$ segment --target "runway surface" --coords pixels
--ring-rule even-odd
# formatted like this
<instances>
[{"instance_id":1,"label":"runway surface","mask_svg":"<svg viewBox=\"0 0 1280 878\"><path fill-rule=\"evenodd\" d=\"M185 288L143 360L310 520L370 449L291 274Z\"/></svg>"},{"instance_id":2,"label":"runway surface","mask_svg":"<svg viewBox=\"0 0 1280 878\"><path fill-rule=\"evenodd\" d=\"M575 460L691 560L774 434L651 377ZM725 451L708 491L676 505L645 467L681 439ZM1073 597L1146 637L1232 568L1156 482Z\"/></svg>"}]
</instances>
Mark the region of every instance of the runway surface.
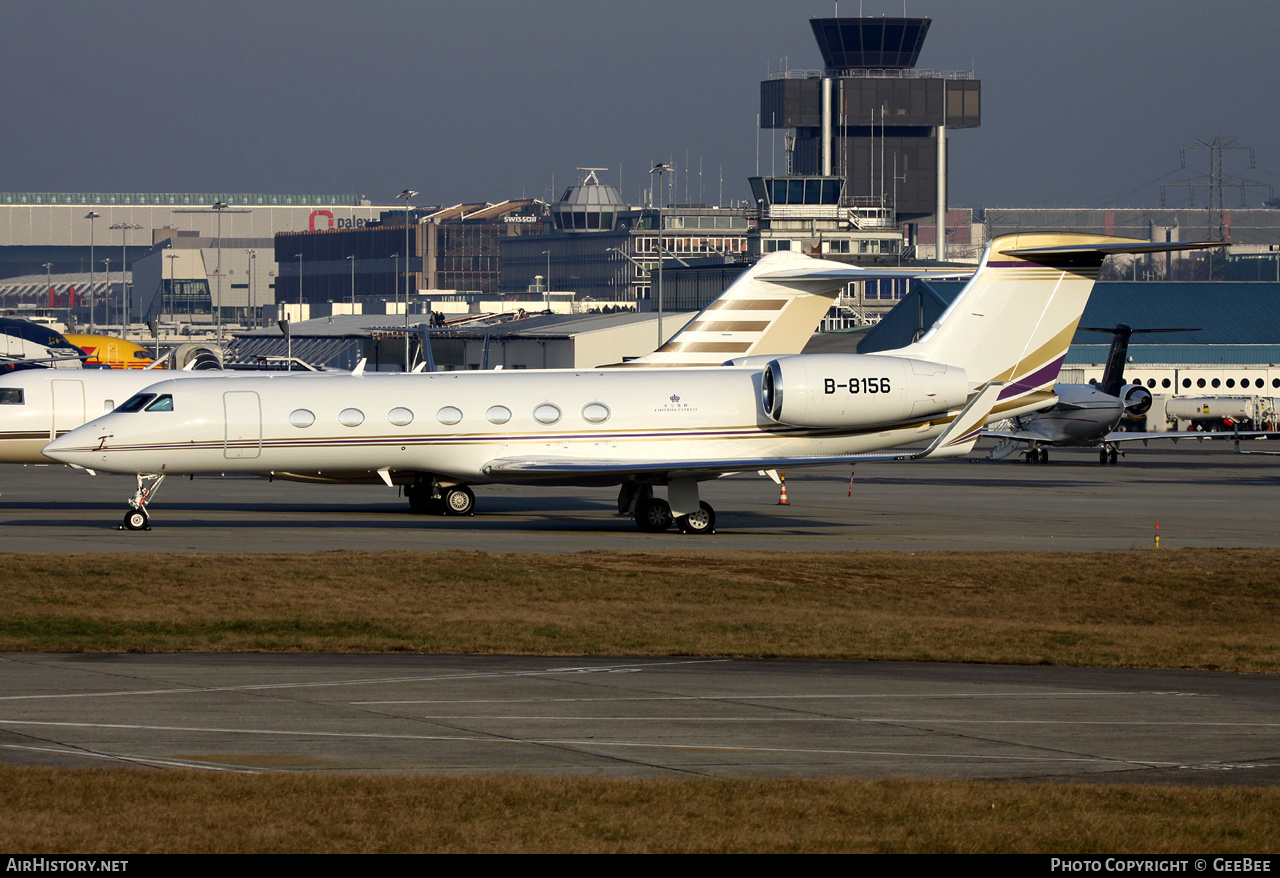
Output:
<instances>
[{"instance_id":1,"label":"runway surface","mask_svg":"<svg viewBox=\"0 0 1280 878\"><path fill-rule=\"evenodd\" d=\"M476 486L478 515L466 518L411 515L396 490L381 486L324 486L239 477L166 480L152 506L152 532L124 532L117 529L135 485L130 477L85 474L59 466L0 468L0 522L7 551L95 552L99 551L306 552L325 550L468 550L538 552L662 548L812 550L860 548L917 550L964 549L1119 550L1153 545L1158 522L1162 546L1280 546L1280 457L1232 454L1230 442L1183 442L1175 448L1132 448L1117 466L1099 466L1094 450L1054 450L1051 464L973 461L860 464L851 482L849 468L797 470L787 477L789 506L778 506L778 486L754 473L703 484L702 496L717 509L717 535L641 534L630 519L616 515L616 489ZM1280 449L1280 443L1260 442L1254 446Z\"/></svg>"},{"instance_id":2,"label":"runway surface","mask_svg":"<svg viewBox=\"0 0 1280 878\"><path fill-rule=\"evenodd\" d=\"M461 773L536 773L596 776L906 776L1274 785L1280 775L1280 678L1169 672L781 661L296 655L106 656L9 655L0 668L0 763L53 765L192 766L209 769ZM901 549L910 551L972 549L1122 550L1153 545L1157 521L1162 546L1280 546L1280 457L1233 455L1230 443L1132 450L1118 466L1099 466L1094 452L1057 451L1050 465L958 461L860 465L851 483L849 469L797 471L787 479L790 506L779 506L777 486L754 474L705 484L702 496L719 510L717 536L645 535L615 513L615 490L478 486L478 516L460 519L412 515L396 492L384 487L304 485L240 477L166 481L152 508L152 532L117 530L133 481L50 466L0 469L0 519L5 551L309 552L338 549L557 552L667 548L759 550Z\"/></svg>"},{"instance_id":3,"label":"runway surface","mask_svg":"<svg viewBox=\"0 0 1280 878\"><path fill-rule=\"evenodd\" d=\"M428 773L516 773L606 777L913 777L1235 785L1280 783L1280 678L1204 673L882 663L691 659L244 655L109 656L12 654L0 658L0 763L70 766L187 767L211 770Z\"/></svg>"}]
</instances>

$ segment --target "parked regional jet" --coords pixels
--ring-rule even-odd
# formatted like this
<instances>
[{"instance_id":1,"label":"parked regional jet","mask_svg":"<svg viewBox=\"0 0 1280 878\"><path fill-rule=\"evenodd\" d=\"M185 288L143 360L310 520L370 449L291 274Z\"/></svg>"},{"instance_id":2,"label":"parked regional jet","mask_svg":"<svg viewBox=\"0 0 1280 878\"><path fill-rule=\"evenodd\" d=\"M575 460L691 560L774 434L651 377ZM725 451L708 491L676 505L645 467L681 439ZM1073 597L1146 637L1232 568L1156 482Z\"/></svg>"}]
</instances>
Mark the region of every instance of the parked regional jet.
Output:
<instances>
[{"instance_id":1,"label":"parked regional jet","mask_svg":"<svg viewBox=\"0 0 1280 878\"><path fill-rule=\"evenodd\" d=\"M1142 417L1152 408L1153 396L1142 384L1126 384L1123 375L1131 335L1135 333L1189 332L1193 329L1135 329L1120 323L1113 329L1091 329L1087 331L1111 333L1114 337L1100 384L1055 384L1053 389L1058 401L1048 408L1012 418L1010 430L984 430L982 435L1003 440L991 453L990 459L1008 458L1019 445L1025 445L1024 460L1029 463L1048 463L1050 447L1098 447L1100 464L1116 464L1121 453L1119 444L1141 440L1144 444L1154 439L1178 440L1189 436L1185 433L1121 431L1116 429L1124 417ZM1196 433L1193 438L1212 438L1214 434ZM1263 434L1253 432L1245 435L1256 436Z\"/></svg>"},{"instance_id":2,"label":"parked regional jet","mask_svg":"<svg viewBox=\"0 0 1280 878\"><path fill-rule=\"evenodd\" d=\"M885 459L915 459L969 452L984 422L1040 410L1055 400L1051 390L1103 259L1109 255L1218 245L1164 244L1068 233L1029 233L996 238L960 296L923 337L905 348L869 356L836 354L782 356L763 364L657 369L365 374L328 378L231 377L201 381L172 378L149 387L115 411L51 442L45 454L76 466L139 476L125 528L148 527L147 504L166 475L214 472L286 474L332 481L364 481L371 472L389 485L411 485L457 515L474 509L473 483L531 483L620 487L619 512L631 512L642 531L663 531L674 521L687 533L714 532L715 511L699 499L699 482L741 472ZM828 278L857 269L813 260L811 274ZM926 449L910 454L874 453L903 444L933 439ZM798 269L787 283L804 283L809 277ZM654 486L666 486L667 500L652 497Z\"/></svg>"}]
</instances>

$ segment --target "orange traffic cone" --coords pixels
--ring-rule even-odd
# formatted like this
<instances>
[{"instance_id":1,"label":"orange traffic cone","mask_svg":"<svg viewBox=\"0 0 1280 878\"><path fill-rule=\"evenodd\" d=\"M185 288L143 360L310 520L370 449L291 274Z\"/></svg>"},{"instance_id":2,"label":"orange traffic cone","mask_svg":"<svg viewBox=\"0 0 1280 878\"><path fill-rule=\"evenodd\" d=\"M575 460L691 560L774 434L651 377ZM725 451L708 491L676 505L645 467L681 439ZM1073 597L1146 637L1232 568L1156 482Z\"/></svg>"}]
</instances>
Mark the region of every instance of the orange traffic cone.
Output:
<instances>
[{"instance_id":1,"label":"orange traffic cone","mask_svg":"<svg viewBox=\"0 0 1280 878\"><path fill-rule=\"evenodd\" d=\"M789 505L789 504L785 482L785 473L780 473L780 498L777 505Z\"/></svg>"}]
</instances>

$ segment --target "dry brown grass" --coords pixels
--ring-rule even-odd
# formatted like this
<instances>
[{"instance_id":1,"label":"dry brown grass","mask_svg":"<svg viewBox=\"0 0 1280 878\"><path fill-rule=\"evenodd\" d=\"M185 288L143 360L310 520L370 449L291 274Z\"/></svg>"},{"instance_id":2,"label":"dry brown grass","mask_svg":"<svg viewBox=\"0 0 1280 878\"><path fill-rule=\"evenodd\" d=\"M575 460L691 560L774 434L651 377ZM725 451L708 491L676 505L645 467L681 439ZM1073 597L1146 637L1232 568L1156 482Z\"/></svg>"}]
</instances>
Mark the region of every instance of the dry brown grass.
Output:
<instances>
[{"instance_id":1,"label":"dry brown grass","mask_svg":"<svg viewBox=\"0 0 1280 878\"><path fill-rule=\"evenodd\" d=\"M468 553L328 553L309 555L0 555L0 651L275 651L757 656L1212 669L1265 673L1280 670L1280 645L1273 623L1280 614L1280 550L1175 549L1108 553L987 552L661 553L588 552L569 556Z\"/></svg>"},{"instance_id":2,"label":"dry brown grass","mask_svg":"<svg viewBox=\"0 0 1280 878\"><path fill-rule=\"evenodd\" d=\"M657 781L530 778L365 777L298 775L255 776L169 771L0 769L0 848L11 851L123 853L376 852L897 852L1152 853L1260 853L1280 848L1280 791L1272 789L1213 789L924 781L788 780L687 780Z\"/></svg>"}]
</instances>

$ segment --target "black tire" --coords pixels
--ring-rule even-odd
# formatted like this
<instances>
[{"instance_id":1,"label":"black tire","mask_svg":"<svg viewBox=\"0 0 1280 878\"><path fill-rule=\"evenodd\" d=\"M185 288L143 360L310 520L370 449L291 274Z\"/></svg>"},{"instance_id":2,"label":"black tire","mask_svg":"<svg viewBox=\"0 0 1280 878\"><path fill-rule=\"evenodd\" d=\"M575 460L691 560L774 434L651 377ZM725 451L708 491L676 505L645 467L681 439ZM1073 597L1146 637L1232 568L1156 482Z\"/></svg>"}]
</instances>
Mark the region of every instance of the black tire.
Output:
<instances>
[{"instance_id":1,"label":"black tire","mask_svg":"<svg viewBox=\"0 0 1280 878\"><path fill-rule=\"evenodd\" d=\"M147 513L141 509L130 510L125 514L123 522L123 529L132 531L149 530L149 521Z\"/></svg>"},{"instance_id":2,"label":"black tire","mask_svg":"<svg viewBox=\"0 0 1280 878\"><path fill-rule=\"evenodd\" d=\"M445 514L453 516L468 516L474 514L475 500L473 492L464 484L446 489L443 494L443 502Z\"/></svg>"},{"instance_id":3,"label":"black tire","mask_svg":"<svg viewBox=\"0 0 1280 878\"><path fill-rule=\"evenodd\" d=\"M705 502L700 502L700 511L678 518L676 522L681 532L686 534L695 535L711 534L715 533L715 513L712 507Z\"/></svg>"},{"instance_id":4,"label":"black tire","mask_svg":"<svg viewBox=\"0 0 1280 878\"><path fill-rule=\"evenodd\" d=\"M1099 458L1099 463L1102 465L1106 465L1108 462L1108 452L1105 448L1100 451Z\"/></svg>"},{"instance_id":5,"label":"black tire","mask_svg":"<svg viewBox=\"0 0 1280 878\"><path fill-rule=\"evenodd\" d=\"M1112 449L1109 453L1109 463L1113 465L1117 464L1119 455L1118 450Z\"/></svg>"},{"instance_id":6,"label":"black tire","mask_svg":"<svg viewBox=\"0 0 1280 878\"><path fill-rule=\"evenodd\" d=\"M647 533L659 533L664 532L671 526L673 519L669 504L664 500L657 498L651 498L637 503L635 518L636 523L640 530Z\"/></svg>"},{"instance_id":7,"label":"black tire","mask_svg":"<svg viewBox=\"0 0 1280 878\"><path fill-rule=\"evenodd\" d=\"M439 515L444 514L443 497L431 497L432 489L428 486L415 486L406 487L405 494L408 500L411 513L416 514L430 514Z\"/></svg>"}]
</instances>

